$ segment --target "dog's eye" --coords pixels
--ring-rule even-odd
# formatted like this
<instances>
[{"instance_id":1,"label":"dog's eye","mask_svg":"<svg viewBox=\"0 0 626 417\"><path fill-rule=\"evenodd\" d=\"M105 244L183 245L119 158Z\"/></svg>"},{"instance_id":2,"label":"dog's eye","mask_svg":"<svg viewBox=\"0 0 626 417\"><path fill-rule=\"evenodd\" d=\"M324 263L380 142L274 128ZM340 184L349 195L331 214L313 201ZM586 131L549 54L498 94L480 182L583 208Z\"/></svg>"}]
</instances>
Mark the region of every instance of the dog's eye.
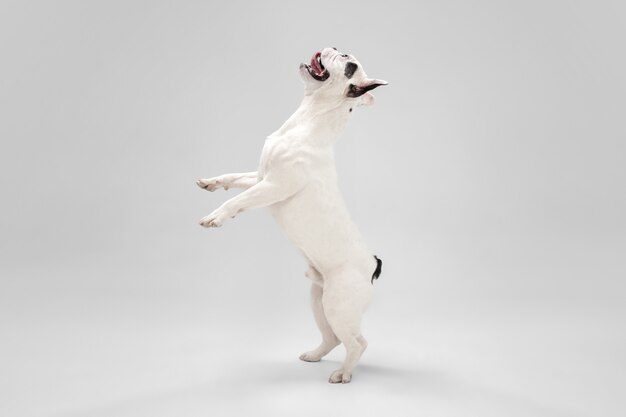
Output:
<instances>
[{"instance_id":1,"label":"dog's eye","mask_svg":"<svg viewBox=\"0 0 626 417\"><path fill-rule=\"evenodd\" d=\"M349 56L346 54L342 54L341 57L346 58Z\"/></svg>"}]
</instances>

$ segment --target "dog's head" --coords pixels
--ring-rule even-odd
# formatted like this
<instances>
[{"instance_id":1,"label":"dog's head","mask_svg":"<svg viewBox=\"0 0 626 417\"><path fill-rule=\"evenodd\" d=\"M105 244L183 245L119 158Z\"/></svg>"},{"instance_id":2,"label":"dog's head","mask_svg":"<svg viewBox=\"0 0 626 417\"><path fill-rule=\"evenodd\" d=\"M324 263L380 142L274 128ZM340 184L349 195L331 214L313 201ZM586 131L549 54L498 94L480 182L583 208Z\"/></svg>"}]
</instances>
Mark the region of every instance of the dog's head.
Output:
<instances>
[{"instance_id":1,"label":"dog's head","mask_svg":"<svg viewBox=\"0 0 626 417\"><path fill-rule=\"evenodd\" d=\"M305 85L305 95L316 95L333 101L337 99L353 102L355 106L373 104L374 98L369 91L379 86L388 84L383 80L368 78L361 65L353 56L338 52L336 48L326 48L314 54L309 64L300 63L300 75Z\"/></svg>"}]
</instances>

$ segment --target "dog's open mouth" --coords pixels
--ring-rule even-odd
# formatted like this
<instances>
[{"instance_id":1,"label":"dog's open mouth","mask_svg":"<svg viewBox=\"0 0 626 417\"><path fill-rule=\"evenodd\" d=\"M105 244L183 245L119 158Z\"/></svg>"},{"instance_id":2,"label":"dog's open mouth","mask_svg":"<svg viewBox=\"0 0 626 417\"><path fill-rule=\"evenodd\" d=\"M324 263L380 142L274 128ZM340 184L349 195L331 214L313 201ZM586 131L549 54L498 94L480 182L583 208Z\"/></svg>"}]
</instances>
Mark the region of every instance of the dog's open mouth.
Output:
<instances>
[{"instance_id":1,"label":"dog's open mouth","mask_svg":"<svg viewBox=\"0 0 626 417\"><path fill-rule=\"evenodd\" d=\"M323 65L321 59L321 52L316 52L313 56L311 60L310 65L305 65L307 70L311 76L315 79L319 81L325 81L329 77L329 73Z\"/></svg>"}]
</instances>

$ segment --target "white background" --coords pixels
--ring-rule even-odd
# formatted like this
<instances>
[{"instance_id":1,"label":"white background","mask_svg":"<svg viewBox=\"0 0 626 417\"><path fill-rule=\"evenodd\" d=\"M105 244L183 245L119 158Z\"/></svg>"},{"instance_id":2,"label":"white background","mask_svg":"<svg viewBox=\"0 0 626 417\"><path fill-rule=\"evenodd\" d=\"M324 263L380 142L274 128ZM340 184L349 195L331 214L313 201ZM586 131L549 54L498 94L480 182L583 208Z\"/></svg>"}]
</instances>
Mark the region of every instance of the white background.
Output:
<instances>
[{"instance_id":1,"label":"white background","mask_svg":"<svg viewBox=\"0 0 626 417\"><path fill-rule=\"evenodd\" d=\"M321 415L530 416L624 416L625 354L626 147L624 143L626 7L619 1L240 2L4 1L0 6L0 186L2 198L0 209L0 414L4 416L317 416ZM325 382L343 358L343 347L318 364L298 362L299 354L316 346L319 337L309 310L305 264L264 210L246 212L217 230L203 230L196 223L235 191L208 193L196 188L195 178L255 169L264 139L290 115L303 95L297 65L327 45L357 56L369 75L391 83L376 90L377 104L356 110L337 148L338 173L346 199L373 252L385 262L363 330L370 343L350 385L336 386Z\"/></svg>"}]
</instances>

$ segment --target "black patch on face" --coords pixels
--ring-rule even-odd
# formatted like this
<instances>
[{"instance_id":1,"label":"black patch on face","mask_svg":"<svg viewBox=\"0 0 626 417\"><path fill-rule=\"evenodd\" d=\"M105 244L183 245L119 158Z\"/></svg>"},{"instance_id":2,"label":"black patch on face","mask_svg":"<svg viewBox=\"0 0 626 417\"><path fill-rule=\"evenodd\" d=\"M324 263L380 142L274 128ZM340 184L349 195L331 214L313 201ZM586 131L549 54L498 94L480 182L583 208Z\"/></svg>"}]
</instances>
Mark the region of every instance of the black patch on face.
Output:
<instances>
[{"instance_id":1,"label":"black patch on face","mask_svg":"<svg viewBox=\"0 0 626 417\"><path fill-rule=\"evenodd\" d=\"M351 79L354 74L358 68L358 65L354 63L350 62L349 61L346 65L344 75L345 73L346 78Z\"/></svg>"}]
</instances>

